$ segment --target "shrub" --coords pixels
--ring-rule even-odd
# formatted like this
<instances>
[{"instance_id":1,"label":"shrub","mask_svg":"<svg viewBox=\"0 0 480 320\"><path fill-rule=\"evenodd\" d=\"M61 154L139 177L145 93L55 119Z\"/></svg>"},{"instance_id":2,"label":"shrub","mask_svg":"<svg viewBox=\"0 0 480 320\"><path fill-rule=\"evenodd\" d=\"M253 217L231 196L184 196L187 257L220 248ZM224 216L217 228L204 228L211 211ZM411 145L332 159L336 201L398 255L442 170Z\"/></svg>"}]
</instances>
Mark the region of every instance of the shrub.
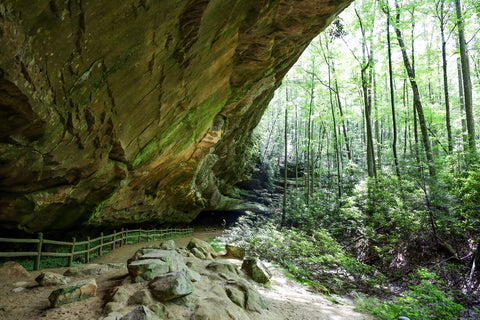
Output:
<instances>
[{"instance_id":1,"label":"shrub","mask_svg":"<svg viewBox=\"0 0 480 320\"><path fill-rule=\"evenodd\" d=\"M430 319L434 320L447 319L455 319L464 308L452 300L442 282L437 280L437 275L425 269L421 268L417 270L417 275L420 279L420 283L409 286L409 291L403 292L401 297L395 299L391 302L384 302L378 299L374 298L360 300L359 310L368 312L381 319L394 319L400 316L405 316L412 320L423 320Z\"/></svg>"}]
</instances>

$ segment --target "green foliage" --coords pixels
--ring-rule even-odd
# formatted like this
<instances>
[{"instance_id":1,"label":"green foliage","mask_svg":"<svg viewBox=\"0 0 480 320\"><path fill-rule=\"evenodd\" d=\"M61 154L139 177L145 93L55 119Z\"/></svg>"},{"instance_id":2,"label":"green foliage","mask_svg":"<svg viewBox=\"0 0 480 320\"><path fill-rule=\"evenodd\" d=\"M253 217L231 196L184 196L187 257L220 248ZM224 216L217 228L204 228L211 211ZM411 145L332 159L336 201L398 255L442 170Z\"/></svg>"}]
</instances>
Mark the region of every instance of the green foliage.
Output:
<instances>
[{"instance_id":1,"label":"green foliage","mask_svg":"<svg viewBox=\"0 0 480 320\"><path fill-rule=\"evenodd\" d=\"M234 227L226 231L225 235L221 237L222 241L238 245L246 249L248 254L277 263L284 267L296 278L301 282L324 292L341 292L352 287L352 278L367 286L374 286L384 278L378 275L374 280L372 276L376 269L361 263L346 253L328 231L322 228L311 229L307 231L296 228L288 229L280 229L275 221L266 219L259 221L254 215L248 215L241 218Z\"/></svg>"},{"instance_id":2,"label":"green foliage","mask_svg":"<svg viewBox=\"0 0 480 320\"><path fill-rule=\"evenodd\" d=\"M361 299L358 309L371 313L380 319L394 319L400 316L405 316L413 320L423 320L430 319L434 320L447 319L453 319L458 317L460 312L464 309L462 306L452 301L452 297L448 293L447 289L442 282L438 280L436 274L420 267L417 271L417 275L420 280L418 284L409 286L409 291L403 292L401 297L397 298L390 302L386 302L375 298Z\"/></svg>"},{"instance_id":3,"label":"green foliage","mask_svg":"<svg viewBox=\"0 0 480 320\"><path fill-rule=\"evenodd\" d=\"M480 227L480 161L477 159L468 159L468 155L459 153L451 156L447 159L445 168L442 172L441 177L446 188L453 198L450 204L452 212L456 213L455 218L462 221L461 225L463 229L470 231L478 230ZM462 158L466 158L469 163L468 165L462 164Z\"/></svg>"}]
</instances>

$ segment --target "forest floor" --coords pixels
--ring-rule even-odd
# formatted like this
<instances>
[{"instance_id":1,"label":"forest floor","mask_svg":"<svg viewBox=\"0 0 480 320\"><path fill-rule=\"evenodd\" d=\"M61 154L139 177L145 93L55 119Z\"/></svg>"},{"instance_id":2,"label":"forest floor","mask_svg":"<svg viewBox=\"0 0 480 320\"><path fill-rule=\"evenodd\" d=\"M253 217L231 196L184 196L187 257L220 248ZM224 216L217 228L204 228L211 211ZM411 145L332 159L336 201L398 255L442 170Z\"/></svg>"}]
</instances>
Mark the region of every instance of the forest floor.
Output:
<instances>
[{"instance_id":1,"label":"forest floor","mask_svg":"<svg viewBox=\"0 0 480 320\"><path fill-rule=\"evenodd\" d=\"M19 292L11 291L16 287L15 283L19 281L27 281L34 282L33 279L44 270L34 271L29 272L29 279L6 279L0 276L0 320L25 320L42 319L83 320L102 319L101 311L104 304L105 297L111 288L119 285L125 274L124 268L95 276L98 287L96 297L81 301L72 303L56 308L49 308L48 295L53 291L51 287L34 286ZM269 310L289 320L366 319L371 319L370 316L356 312L351 301L337 297L333 302L321 296L308 291L298 283L288 278L276 267L269 265L273 275L269 288L258 286L257 290L267 299ZM98 258L91 263L125 263L137 250L146 245L146 243L124 246ZM204 240L220 235L223 230L203 230L194 232L194 237ZM192 237L174 239L178 248L186 247ZM63 274L67 268L47 269L54 272ZM150 242L149 246L156 242Z\"/></svg>"}]
</instances>

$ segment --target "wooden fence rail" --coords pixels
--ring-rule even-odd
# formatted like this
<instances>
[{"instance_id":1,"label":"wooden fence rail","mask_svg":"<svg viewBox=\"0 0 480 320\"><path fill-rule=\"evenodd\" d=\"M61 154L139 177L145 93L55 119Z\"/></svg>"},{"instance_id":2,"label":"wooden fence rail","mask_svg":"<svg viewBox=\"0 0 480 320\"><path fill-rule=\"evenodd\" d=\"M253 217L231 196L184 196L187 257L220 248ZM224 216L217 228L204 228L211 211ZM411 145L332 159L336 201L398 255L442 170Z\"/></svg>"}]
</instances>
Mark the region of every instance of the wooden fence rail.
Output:
<instances>
[{"instance_id":1,"label":"wooden fence rail","mask_svg":"<svg viewBox=\"0 0 480 320\"><path fill-rule=\"evenodd\" d=\"M36 245L36 251L10 252L0 252L0 258L33 257L34 264L33 269L37 271L40 267L41 257L61 257L68 258L67 266L71 267L76 256L82 255L82 261L89 263L92 256L100 256L126 244L163 240L180 237L185 237L193 235L193 228L186 228L182 229L173 229L151 230L136 229L134 230L123 229L119 232L115 231L111 234L107 235L101 233L100 237L92 239L88 236L86 241L77 241L74 237L71 242L43 239L43 233L39 233L37 239L24 239L0 238L0 242L9 243L28 243ZM44 251L46 246L59 248L61 249Z\"/></svg>"}]
</instances>

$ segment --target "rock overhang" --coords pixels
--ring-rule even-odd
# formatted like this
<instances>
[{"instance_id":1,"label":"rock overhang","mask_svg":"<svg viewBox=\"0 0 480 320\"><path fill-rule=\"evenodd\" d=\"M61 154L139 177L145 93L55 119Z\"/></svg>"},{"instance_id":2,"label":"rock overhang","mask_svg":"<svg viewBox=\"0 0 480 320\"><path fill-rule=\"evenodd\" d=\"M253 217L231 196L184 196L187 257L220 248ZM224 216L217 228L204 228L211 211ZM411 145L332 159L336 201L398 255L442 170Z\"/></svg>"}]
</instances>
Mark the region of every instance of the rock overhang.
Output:
<instances>
[{"instance_id":1,"label":"rock overhang","mask_svg":"<svg viewBox=\"0 0 480 320\"><path fill-rule=\"evenodd\" d=\"M62 1L56 0L24 1L4 0L0 6L0 37L3 44L0 54L0 220L2 226L33 231L74 227L82 223L96 225L154 221L158 223L190 222L202 210L222 208L230 202L226 190L246 176L243 159L250 136L283 77L309 43L352 0L256 1L195 0L183 1Z\"/></svg>"}]
</instances>

